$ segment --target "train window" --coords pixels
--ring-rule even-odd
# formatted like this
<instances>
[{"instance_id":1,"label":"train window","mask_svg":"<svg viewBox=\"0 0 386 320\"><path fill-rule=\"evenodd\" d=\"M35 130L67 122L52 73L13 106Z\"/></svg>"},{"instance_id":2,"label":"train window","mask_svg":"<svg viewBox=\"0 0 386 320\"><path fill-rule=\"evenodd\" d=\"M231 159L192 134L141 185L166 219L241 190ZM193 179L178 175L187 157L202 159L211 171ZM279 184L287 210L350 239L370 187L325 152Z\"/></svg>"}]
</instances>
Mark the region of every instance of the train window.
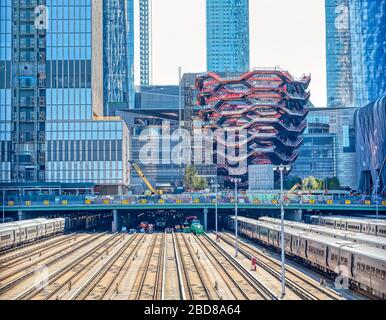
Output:
<instances>
[{"instance_id":1,"label":"train window","mask_svg":"<svg viewBox=\"0 0 386 320\"><path fill-rule=\"evenodd\" d=\"M376 277L379 278L381 277L381 273L380 269L377 268L376 271Z\"/></svg>"},{"instance_id":2,"label":"train window","mask_svg":"<svg viewBox=\"0 0 386 320\"><path fill-rule=\"evenodd\" d=\"M366 266L366 272L369 273L370 273L370 268L367 264Z\"/></svg>"},{"instance_id":3,"label":"train window","mask_svg":"<svg viewBox=\"0 0 386 320\"><path fill-rule=\"evenodd\" d=\"M386 278L386 271L382 270L381 273L381 278L384 279Z\"/></svg>"},{"instance_id":4,"label":"train window","mask_svg":"<svg viewBox=\"0 0 386 320\"><path fill-rule=\"evenodd\" d=\"M373 267L371 267L371 274L374 275L375 273L375 268Z\"/></svg>"}]
</instances>

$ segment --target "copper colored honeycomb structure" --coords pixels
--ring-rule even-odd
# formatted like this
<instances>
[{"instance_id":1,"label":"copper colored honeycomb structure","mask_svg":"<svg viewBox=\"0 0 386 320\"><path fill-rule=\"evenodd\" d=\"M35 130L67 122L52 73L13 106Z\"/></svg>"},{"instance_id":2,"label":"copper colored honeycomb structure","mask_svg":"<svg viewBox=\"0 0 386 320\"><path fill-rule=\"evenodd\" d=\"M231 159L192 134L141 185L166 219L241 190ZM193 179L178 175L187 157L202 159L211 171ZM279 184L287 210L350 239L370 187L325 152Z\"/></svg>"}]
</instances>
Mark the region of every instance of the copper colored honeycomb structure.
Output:
<instances>
[{"instance_id":1,"label":"copper colored honeycomb structure","mask_svg":"<svg viewBox=\"0 0 386 320\"><path fill-rule=\"evenodd\" d=\"M300 79L295 79L286 71L277 69L266 69L254 70L241 75L221 75L210 72L197 76L195 85L198 92L197 103L200 107L199 113L204 129L211 130L222 129L226 132L237 132L242 129L247 132L247 139L243 141L248 145L246 155L248 165L269 164L292 164L299 155L299 149L303 142L302 135L307 126L306 119L308 112L307 106L310 96L308 89L311 80L310 76L303 75ZM227 156L223 155L226 159L225 164L218 167L226 175L232 165ZM226 141L216 140L215 153L216 158L216 150L221 150L217 146Z\"/></svg>"}]
</instances>

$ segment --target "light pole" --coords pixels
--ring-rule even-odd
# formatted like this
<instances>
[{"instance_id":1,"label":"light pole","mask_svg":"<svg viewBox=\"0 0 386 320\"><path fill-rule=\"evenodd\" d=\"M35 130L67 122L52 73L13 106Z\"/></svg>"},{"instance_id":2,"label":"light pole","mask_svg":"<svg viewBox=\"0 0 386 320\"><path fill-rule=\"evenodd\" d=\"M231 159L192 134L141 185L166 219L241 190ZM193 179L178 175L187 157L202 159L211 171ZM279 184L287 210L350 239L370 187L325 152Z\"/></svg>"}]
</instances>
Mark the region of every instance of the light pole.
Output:
<instances>
[{"instance_id":1,"label":"light pole","mask_svg":"<svg viewBox=\"0 0 386 320\"><path fill-rule=\"evenodd\" d=\"M281 257L282 271L281 280L282 284L281 291L281 297L282 299L285 295L285 243L284 238L285 240L284 229L284 213L285 215L284 208L285 203L284 198L284 191L283 182L284 172L289 172L290 168L290 166L281 165L275 168L274 167L274 171L278 171L280 174L280 199L279 203L281 208Z\"/></svg>"},{"instance_id":2,"label":"light pole","mask_svg":"<svg viewBox=\"0 0 386 320\"><path fill-rule=\"evenodd\" d=\"M239 178L232 178L231 181L234 182L235 186L235 257L239 256L238 255L238 196L237 183L241 182L241 179Z\"/></svg>"},{"instance_id":3,"label":"light pole","mask_svg":"<svg viewBox=\"0 0 386 320\"><path fill-rule=\"evenodd\" d=\"M5 190L4 187L2 191L3 191L2 207L2 223L5 223Z\"/></svg>"},{"instance_id":4,"label":"light pole","mask_svg":"<svg viewBox=\"0 0 386 320\"><path fill-rule=\"evenodd\" d=\"M385 157L382 164L381 168L379 171L373 191L373 199L375 196L376 204L376 218L378 221L379 217L379 199L383 192L383 189L379 194L380 182L380 178L382 174L384 168L386 164L386 157Z\"/></svg>"},{"instance_id":5,"label":"light pole","mask_svg":"<svg viewBox=\"0 0 386 320\"><path fill-rule=\"evenodd\" d=\"M375 198L376 208L376 220L380 219L379 218L379 194L378 192L380 185L379 186L380 180L380 175L378 175L376 182L375 187L373 191L373 198Z\"/></svg>"},{"instance_id":6,"label":"light pole","mask_svg":"<svg viewBox=\"0 0 386 320\"><path fill-rule=\"evenodd\" d=\"M217 178L216 176L216 182L214 182L213 178L211 181L212 185L214 185L215 189L215 198L215 229L216 238L217 240L218 230L218 189L219 185L218 184Z\"/></svg>"}]
</instances>

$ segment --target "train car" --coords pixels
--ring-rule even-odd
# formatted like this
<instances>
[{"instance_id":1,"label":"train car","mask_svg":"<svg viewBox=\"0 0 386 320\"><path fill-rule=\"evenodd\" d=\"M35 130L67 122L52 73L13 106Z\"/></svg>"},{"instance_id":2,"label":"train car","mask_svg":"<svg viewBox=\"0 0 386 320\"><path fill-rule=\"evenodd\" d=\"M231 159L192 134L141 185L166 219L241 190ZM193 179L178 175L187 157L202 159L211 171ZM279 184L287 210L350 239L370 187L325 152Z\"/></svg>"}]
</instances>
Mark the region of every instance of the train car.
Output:
<instances>
[{"instance_id":1,"label":"train car","mask_svg":"<svg viewBox=\"0 0 386 320\"><path fill-rule=\"evenodd\" d=\"M15 240L16 242L15 235L15 234L18 229L15 227L10 227L6 228L2 228L0 231L0 251L11 247L15 245Z\"/></svg>"},{"instance_id":2,"label":"train car","mask_svg":"<svg viewBox=\"0 0 386 320\"><path fill-rule=\"evenodd\" d=\"M383 250L373 248L363 245L345 248L352 256L352 283L359 288L382 299L386 299L386 258Z\"/></svg>"},{"instance_id":3,"label":"train car","mask_svg":"<svg viewBox=\"0 0 386 320\"><path fill-rule=\"evenodd\" d=\"M62 233L65 231L65 219L61 218L53 219L48 219L41 218L29 220L19 221L2 225L0 229L0 233L4 239L0 245L0 250L4 250L10 246L18 246L25 243L32 242L45 237L51 236L55 234ZM12 240L7 241L10 243L5 243L10 235L12 229L13 235Z\"/></svg>"},{"instance_id":4,"label":"train car","mask_svg":"<svg viewBox=\"0 0 386 320\"><path fill-rule=\"evenodd\" d=\"M329 227L334 229L338 229L368 234L376 236L386 237L386 219L371 219L363 218L341 217L335 217L315 216L311 216L311 222L317 225Z\"/></svg>"},{"instance_id":5,"label":"train car","mask_svg":"<svg viewBox=\"0 0 386 320\"><path fill-rule=\"evenodd\" d=\"M31 221L32 222L27 222L21 225L20 224L20 228L24 228L26 232L26 237L25 241L27 242L31 242L36 240L37 239L38 239L41 234L41 227L40 223L35 222Z\"/></svg>"},{"instance_id":6,"label":"train car","mask_svg":"<svg viewBox=\"0 0 386 320\"><path fill-rule=\"evenodd\" d=\"M386 222L381 222L377 224L377 234L375 235L382 237L386 237Z\"/></svg>"},{"instance_id":7,"label":"train car","mask_svg":"<svg viewBox=\"0 0 386 320\"><path fill-rule=\"evenodd\" d=\"M338 239L349 240L354 242L366 244L377 248L386 249L386 237L380 237L362 233L337 229L333 229L328 227L308 224L285 220L284 223L285 226L306 232L313 233ZM260 217L259 221L272 224L277 226L281 224L281 220L273 218L265 217Z\"/></svg>"},{"instance_id":8,"label":"train car","mask_svg":"<svg viewBox=\"0 0 386 320\"><path fill-rule=\"evenodd\" d=\"M305 264L317 269L329 275L337 276L341 275L347 279L349 286L358 288L382 299L386 299L386 250L348 240L343 240L313 233L302 232L293 228L286 226L284 230L286 242L285 248L286 254L290 255L301 261ZM276 235L281 231L277 225L248 218L239 217L238 220L239 233L255 239L259 240L265 244L280 249L280 243L276 240L281 238ZM228 226L234 229L234 217L228 217Z\"/></svg>"},{"instance_id":9,"label":"train car","mask_svg":"<svg viewBox=\"0 0 386 320\"><path fill-rule=\"evenodd\" d=\"M201 235L205 233L204 229L202 225L197 223L193 223L191 226L191 230L194 235Z\"/></svg>"},{"instance_id":10,"label":"train car","mask_svg":"<svg viewBox=\"0 0 386 320\"><path fill-rule=\"evenodd\" d=\"M337 228L336 225L337 221L339 221L339 218L335 217L325 217L320 219L320 225L332 228L334 229Z\"/></svg>"},{"instance_id":11,"label":"train car","mask_svg":"<svg viewBox=\"0 0 386 320\"><path fill-rule=\"evenodd\" d=\"M57 232L55 232L56 227L56 223L55 219L52 219L45 222L46 236L51 236Z\"/></svg>"}]
</instances>

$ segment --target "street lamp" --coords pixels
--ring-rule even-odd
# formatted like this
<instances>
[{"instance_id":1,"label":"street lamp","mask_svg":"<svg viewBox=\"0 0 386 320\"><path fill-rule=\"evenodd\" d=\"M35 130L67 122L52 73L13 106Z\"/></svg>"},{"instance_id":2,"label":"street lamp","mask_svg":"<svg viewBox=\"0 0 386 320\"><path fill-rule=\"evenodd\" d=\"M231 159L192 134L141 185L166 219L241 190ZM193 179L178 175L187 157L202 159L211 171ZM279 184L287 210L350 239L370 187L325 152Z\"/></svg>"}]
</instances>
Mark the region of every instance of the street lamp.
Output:
<instances>
[{"instance_id":1,"label":"street lamp","mask_svg":"<svg viewBox=\"0 0 386 320\"><path fill-rule=\"evenodd\" d=\"M5 223L5 190L3 187L2 192L3 190L2 206L2 223Z\"/></svg>"},{"instance_id":2,"label":"street lamp","mask_svg":"<svg viewBox=\"0 0 386 320\"><path fill-rule=\"evenodd\" d=\"M239 178L232 178L231 181L232 182L235 184L235 257L239 256L238 255L238 219L237 221L238 215L238 196L237 183L241 182L241 179Z\"/></svg>"},{"instance_id":3,"label":"street lamp","mask_svg":"<svg viewBox=\"0 0 386 320\"><path fill-rule=\"evenodd\" d=\"M215 188L215 221L215 228L216 238L217 240L218 232L218 188L219 186L217 182L217 178L216 176L216 182L214 182L213 178L211 181L212 186L213 184Z\"/></svg>"},{"instance_id":4,"label":"street lamp","mask_svg":"<svg viewBox=\"0 0 386 320\"><path fill-rule=\"evenodd\" d=\"M276 171L280 173L280 199L279 204L281 208L281 253L282 273L281 278L282 282L281 295L282 299L285 295L285 250L284 237L285 239L284 230L284 207L285 203L284 196L284 191L283 182L284 172L289 172L290 170L290 166L281 165L279 166L274 168L274 171Z\"/></svg>"},{"instance_id":5,"label":"street lamp","mask_svg":"<svg viewBox=\"0 0 386 320\"><path fill-rule=\"evenodd\" d=\"M386 157L385 157L382 164L381 168L379 171L376 181L376 183L373 188L373 198L375 198L376 204L376 218L378 221L379 217L379 199L383 192L383 189L379 194L380 182L380 178L382 174L384 168L386 164Z\"/></svg>"}]
</instances>

